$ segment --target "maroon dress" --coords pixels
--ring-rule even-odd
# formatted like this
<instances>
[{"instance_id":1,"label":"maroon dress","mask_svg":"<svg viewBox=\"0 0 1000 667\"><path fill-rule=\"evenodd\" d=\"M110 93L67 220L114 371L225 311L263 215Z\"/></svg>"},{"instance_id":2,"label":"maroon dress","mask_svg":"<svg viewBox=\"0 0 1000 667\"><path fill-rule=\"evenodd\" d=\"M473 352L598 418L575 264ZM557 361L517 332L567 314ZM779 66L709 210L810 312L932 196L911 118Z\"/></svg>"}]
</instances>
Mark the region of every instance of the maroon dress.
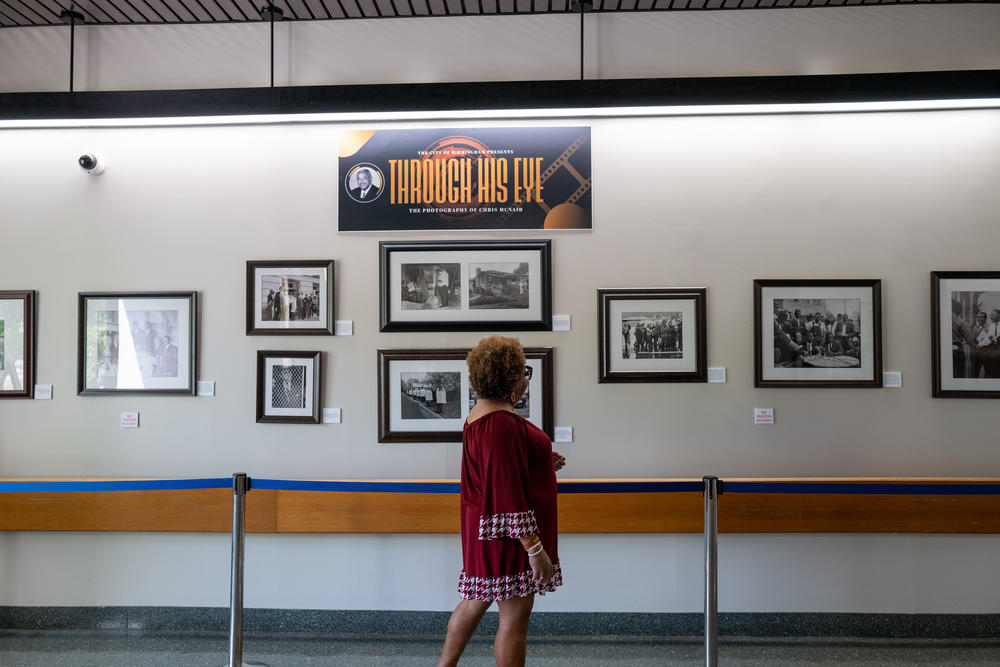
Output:
<instances>
[{"instance_id":1,"label":"maroon dress","mask_svg":"<svg viewBox=\"0 0 1000 667\"><path fill-rule=\"evenodd\" d=\"M552 445L546 434L531 423L513 412L499 410L485 415L463 428L463 455L461 477L461 528L463 551L463 570L459 578L458 590L462 598L495 601L554 591L562 582L557 547L557 484L552 459ZM553 578L540 584L534 582L528 557L518 538L535 534L539 536L554 566Z\"/></svg>"}]
</instances>

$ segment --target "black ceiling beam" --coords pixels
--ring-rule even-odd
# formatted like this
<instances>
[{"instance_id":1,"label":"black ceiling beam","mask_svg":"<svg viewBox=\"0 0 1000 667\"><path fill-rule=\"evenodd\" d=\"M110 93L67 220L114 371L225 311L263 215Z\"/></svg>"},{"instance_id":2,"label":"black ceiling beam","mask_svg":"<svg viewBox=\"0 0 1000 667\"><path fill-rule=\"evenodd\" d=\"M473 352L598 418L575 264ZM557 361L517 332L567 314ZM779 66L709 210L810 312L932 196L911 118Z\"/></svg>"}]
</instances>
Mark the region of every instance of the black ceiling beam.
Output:
<instances>
[{"instance_id":1,"label":"black ceiling beam","mask_svg":"<svg viewBox=\"0 0 1000 667\"><path fill-rule=\"evenodd\" d=\"M1000 69L870 74L650 79L563 80L553 81L405 84L143 91L98 91L18 93L0 93L0 119L55 119L132 118L353 112L517 109L697 105L827 103L897 100L902 101L982 98L1000 97Z\"/></svg>"}]
</instances>

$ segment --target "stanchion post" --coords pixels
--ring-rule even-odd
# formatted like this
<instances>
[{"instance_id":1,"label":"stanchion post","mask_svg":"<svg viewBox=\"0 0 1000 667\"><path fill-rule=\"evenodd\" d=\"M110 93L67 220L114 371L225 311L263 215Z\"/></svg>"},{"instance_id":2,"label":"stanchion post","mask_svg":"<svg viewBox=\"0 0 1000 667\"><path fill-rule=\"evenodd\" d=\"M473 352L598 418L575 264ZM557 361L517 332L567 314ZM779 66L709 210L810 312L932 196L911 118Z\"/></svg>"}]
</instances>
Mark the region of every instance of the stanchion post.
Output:
<instances>
[{"instance_id":1,"label":"stanchion post","mask_svg":"<svg viewBox=\"0 0 1000 667\"><path fill-rule=\"evenodd\" d=\"M705 631L704 638L706 667L718 667L718 606L717 583L718 576L717 529L717 506L720 484L718 478L713 476L703 476L705 513L704 526L705 548Z\"/></svg>"},{"instance_id":2,"label":"stanchion post","mask_svg":"<svg viewBox=\"0 0 1000 667\"><path fill-rule=\"evenodd\" d=\"M232 534L231 595L230 614L229 667L242 667L243 613L243 594L245 527L245 496L248 485L247 473L234 473L233 478L233 511Z\"/></svg>"}]
</instances>

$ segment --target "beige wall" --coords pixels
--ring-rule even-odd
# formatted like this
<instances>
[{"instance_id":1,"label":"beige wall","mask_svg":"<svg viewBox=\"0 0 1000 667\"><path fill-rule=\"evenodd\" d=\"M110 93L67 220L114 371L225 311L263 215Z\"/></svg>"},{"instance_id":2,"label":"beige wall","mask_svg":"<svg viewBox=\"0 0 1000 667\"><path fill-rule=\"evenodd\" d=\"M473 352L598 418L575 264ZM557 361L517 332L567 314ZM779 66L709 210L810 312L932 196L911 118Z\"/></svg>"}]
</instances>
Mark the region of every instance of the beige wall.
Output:
<instances>
[{"instance_id":1,"label":"beige wall","mask_svg":"<svg viewBox=\"0 0 1000 667\"><path fill-rule=\"evenodd\" d=\"M930 399L928 273L932 269L996 269L1000 111L612 120L594 121L595 231L554 236L555 311L573 315L573 332L524 334L524 343L556 347L556 422L576 428L565 476L999 475L1000 450L991 440L993 401ZM336 234L336 125L258 127L0 131L0 287L39 289L38 382L55 385L53 401L0 401L0 476L225 476L237 470L272 477L454 477L458 470L458 447L445 444L378 445L375 441L375 349L385 347L470 345L478 334L377 334L377 241L430 236ZM708 76L1000 68L1000 6L955 6L642 14L587 18L588 77ZM1000 612L995 572L1000 543L996 536L852 535L746 535L720 539L720 608L730 611ZM574 78L578 75L578 18L568 17L320 23L277 27L277 84ZM0 605L227 605L229 544L223 535L0 534ZM754 277L875 277L884 280L886 368L903 373L903 388L874 390L753 390L750 285ZM445 610L454 604L460 549L456 536L249 536L246 602L248 606ZM201 378L217 381L214 398L75 397L76 294L79 290L198 289L201 297ZM709 363L729 371L726 385L597 385L595 291L599 286L708 286ZM267 33L265 26L223 26L92 28L78 32L78 90L266 85ZM693 611L701 608L701 541L697 535L571 535L560 541L567 587L537 603L539 610ZM354 320L356 336L324 339L246 338L243 327L245 260L328 256L338 261L338 319ZM326 406L343 408L344 424L302 427L254 424L254 351L271 345L326 350ZM66 90L68 71L66 28L0 29L0 91ZM102 151L111 165L99 179L81 175L74 160L83 151ZM123 432L117 421L122 410L141 410L142 428ZM775 427L752 426L753 407L775 407ZM428 34L449 34L430 49Z\"/></svg>"}]
</instances>

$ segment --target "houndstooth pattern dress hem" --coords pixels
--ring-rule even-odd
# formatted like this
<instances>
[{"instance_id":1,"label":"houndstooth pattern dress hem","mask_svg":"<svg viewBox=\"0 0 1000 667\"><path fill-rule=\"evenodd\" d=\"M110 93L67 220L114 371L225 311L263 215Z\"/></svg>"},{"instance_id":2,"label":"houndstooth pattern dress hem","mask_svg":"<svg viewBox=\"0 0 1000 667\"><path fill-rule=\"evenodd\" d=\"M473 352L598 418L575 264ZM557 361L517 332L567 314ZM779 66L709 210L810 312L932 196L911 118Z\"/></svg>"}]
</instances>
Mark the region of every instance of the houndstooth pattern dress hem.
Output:
<instances>
[{"instance_id":1,"label":"houndstooth pattern dress hem","mask_svg":"<svg viewBox=\"0 0 1000 667\"><path fill-rule=\"evenodd\" d=\"M552 445L546 434L530 422L513 412L501 410L486 414L464 427L461 484L461 528L463 551L463 570L459 577L458 591L462 598L495 601L554 591L563 582L557 546L557 484L552 462ZM538 534L554 566L554 575L550 580L539 583L534 581L527 555L518 538Z\"/></svg>"}]
</instances>

